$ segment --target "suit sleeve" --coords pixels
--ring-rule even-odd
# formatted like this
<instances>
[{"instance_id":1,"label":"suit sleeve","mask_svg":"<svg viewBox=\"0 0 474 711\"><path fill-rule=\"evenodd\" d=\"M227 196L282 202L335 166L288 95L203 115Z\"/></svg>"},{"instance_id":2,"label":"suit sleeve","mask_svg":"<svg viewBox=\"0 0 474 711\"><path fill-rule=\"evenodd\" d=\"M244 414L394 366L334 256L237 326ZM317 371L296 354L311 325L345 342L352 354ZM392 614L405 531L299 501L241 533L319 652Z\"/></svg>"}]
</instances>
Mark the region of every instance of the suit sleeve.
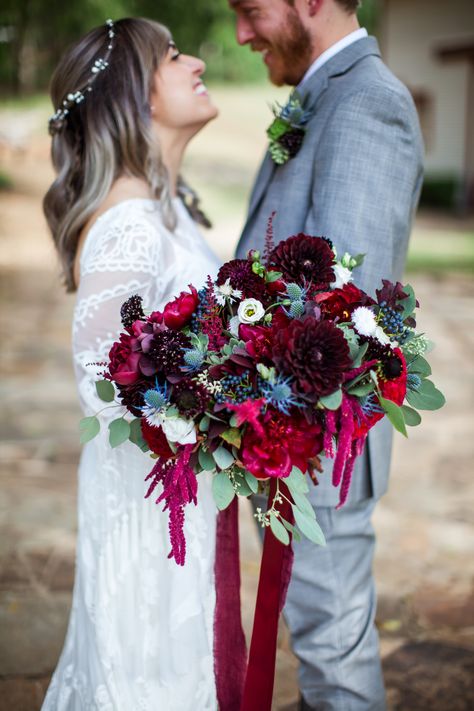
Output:
<instances>
[{"instance_id":1,"label":"suit sleeve","mask_svg":"<svg viewBox=\"0 0 474 711\"><path fill-rule=\"evenodd\" d=\"M340 256L347 250L352 254L365 253L364 265L355 272L355 282L370 293L374 292L382 278L400 278L405 261L412 215L416 205L422 179L422 149L416 112L409 96L378 85L373 85L344 99L339 103L330 117L315 155L311 204L304 230L312 234L323 235L333 240Z\"/></svg>"}]
</instances>

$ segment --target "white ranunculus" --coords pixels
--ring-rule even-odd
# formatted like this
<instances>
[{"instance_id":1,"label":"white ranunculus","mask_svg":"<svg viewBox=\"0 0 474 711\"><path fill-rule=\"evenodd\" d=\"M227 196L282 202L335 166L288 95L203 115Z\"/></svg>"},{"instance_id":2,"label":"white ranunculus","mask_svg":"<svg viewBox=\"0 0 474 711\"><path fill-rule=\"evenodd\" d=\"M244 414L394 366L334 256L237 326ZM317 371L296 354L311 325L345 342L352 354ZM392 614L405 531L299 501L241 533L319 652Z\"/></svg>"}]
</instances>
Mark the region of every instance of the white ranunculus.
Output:
<instances>
[{"instance_id":1,"label":"white ranunculus","mask_svg":"<svg viewBox=\"0 0 474 711\"><path fill-rule=\"evenodd\" d=\"M352 280L352 271L348 268L343 266L339 263L336 263L333 268L335 276L335 280L330 284L334 289L341 288Z\"/></svg>"},{"instance_id":2,"label":"white ranunculus","mask_svg":"<svg viewBox=\"0 0 474 711\"><path fill-rule=\"evenodd\" d=\"M250 324L255 323L262 319L265 314L265 310L262 304L259 300L248 298L250 299L244 299L240 304L238 310L238 317L240 322L243 323Z\"/></svg>"},{"instance_id":3,"label":"white ranunculus","mask_svg":"<svg viewBox=\"0 0 474 711\"><path fill-rule=\"evenodd\" d=\"M374 313L368 308L363 306L355 309L352 314L352 321L356 330L360 335L367 336L374 336L377 326Z\"/></svg>"},{"instance_id":4,"label":"white ranunculus","mask_svg":"<svg viewBox=\"0 0 474 711\"><path fill-rule=\"evenodd\" d=\"M162 428L168 440L172 442L184 445L189 444L194 444L197 440L195 426L193 420L187 420L181 417L165 417L162 424Z\"/></svg>"}]
</instances>

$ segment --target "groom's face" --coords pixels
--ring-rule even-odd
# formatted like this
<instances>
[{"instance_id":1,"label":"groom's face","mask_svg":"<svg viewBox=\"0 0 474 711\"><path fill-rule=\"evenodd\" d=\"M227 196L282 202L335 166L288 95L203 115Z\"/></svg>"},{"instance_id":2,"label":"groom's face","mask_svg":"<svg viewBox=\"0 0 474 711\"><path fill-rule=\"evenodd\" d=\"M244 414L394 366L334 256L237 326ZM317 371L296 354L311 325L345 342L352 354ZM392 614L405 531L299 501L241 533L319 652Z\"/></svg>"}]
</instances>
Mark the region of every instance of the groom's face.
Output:
<instances>
[{"instance_id":1,"label":"groom's face","mask_svg":"<svg viewBox=\"0 0 474 711\"><path fill-rule=\"evenodd\" d=\"M297 85L312 62L312 47L311 36L303 24L296 8L284 0L229 0L229 4L236 11L236 32L237 40L241 45L249 44L252 50L261 52L264 61L268 69L270 80L277 85Z\"/></svg>"}]
</instances>

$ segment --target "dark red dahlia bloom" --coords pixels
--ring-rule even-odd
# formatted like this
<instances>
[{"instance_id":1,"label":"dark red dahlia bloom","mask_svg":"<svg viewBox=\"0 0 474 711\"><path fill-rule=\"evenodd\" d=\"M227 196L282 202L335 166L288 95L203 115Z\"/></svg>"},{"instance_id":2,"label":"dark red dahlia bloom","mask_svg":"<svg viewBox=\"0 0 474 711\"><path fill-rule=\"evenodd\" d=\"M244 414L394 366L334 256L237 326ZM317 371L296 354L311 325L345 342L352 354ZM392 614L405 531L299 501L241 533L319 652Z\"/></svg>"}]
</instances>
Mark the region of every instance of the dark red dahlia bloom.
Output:
<instances>
[{"instance_id":1,"label":"dark red dahlia bloom","mask_svg":"<svg viewBox=\"0 0 474 711\"><path fill-rule=\"evenodd\" d=\"M309 236L302 232L279 243L272 252L269 259L269 265L274 269L282 272L284 279L288 282L294 282L301 285L310 284L316 289L326 289L334 279L334 254L327 240L321 237Z\"/></svg>"},{"instance_id":2,"label":"dark red dahlia bloom","mask_svg":"<svg viewBox=\"0 0 474 711\"><path fill-rule=\"evenodd\" d=\"M259 418L258 426L248 426L242 442L241 453L242 462L253 475L261 479L269 477L285 477L289 475L293 466L297 466L303 472L307 470L309 460L321 452L322 448L321 427L318 423L309 423L304 416L298 414L288 417L269 407L267 412Z\"/></svg>"},{"instance_id":3,"label":"dark red dahlia bloom","mask_svg":"<svg viewBox=\"0 0 474 711\"><path fill-rule=\"evenodd\" d=\"M143 394L150 386L150 382L142 378L132 384L126 385L118 385L119 394L122 403L131 413L137 417L142 417L142 408L144 404Z\"/></svg>"},{"instance_id":4,"label":"dark red dahlia bloom","mask_svg":"<svg viewBox=\"0 0 474 711\"><path fill-rule=\"evenodd\" d=\"M141 421L141 429L143 438L148 445L151 451L152 451L164 459L170 459L174 454L168 444L167 439L161 427L150 425L144 417Z\"/></svg>"},{"instance_id":5,"label":"dark red dahlia bloom","mask_svg":"<svg viewBox=\"0 0 474 711\"><path fill-rule=\"evenodd\" d=\"M189 286L190 292L182 291L179 296L172 301L166 304L163 311L163 319L166 326L171 329L178 330L182 328L188 324L199 303L198 293L195 287L190 284Z\"/></svg>"},{"instance_id":6,"label":"dark red dahlia bloom","mask_svg":"<svg viewBox=\"0 0 474 711\"><path fill-rule=\"evenodd\" d=\"M292 320L286 330L280 330L275 334L273 352L273 358L278 370L294 378L294 390L310 402L316 402L322 396L330 394L341 385L345 371L350 368L352 362L350 356L349 347L341 330L328 321L319 321L312 316L308 316L302 320Z\"/></svg>"},{"instance_id":7,"label":"dark red dahlia bloom","mask_svg":"<svg viewBox=\"0 0 474 711\"><path fill-rule=\"evenodd\" d=\"M108 372L110 379L120 385L129 385L134 383L139 380L140 376L139 363L141 354L135 351L136 339L130 335L125 333L121 333L119 341L114 343L109 353L109 367Z\"/></svg>"},{"instance_id":8,"label":"dark red dahlia bloom","mask_svg":"<svg viewBox=\"0 0 474 711\"><path fill-rule=\"evenodd\" d=\"M349 283L340 288L331 291L319 293L314 296L314 300L318 303L323 313L329 315L333 320L337 318L341 321L346 321L350 320L352 311L359 306L363 305L374 304L373 300L353 284Z\"/></svg>"},{"instance_id":9,"label":"dark red dahlia bloom","mask_svg":"<svg viewBox=\"0 0 474 711\"><path fill-rule=\"evenodd\" d=\"M235 259L227 262L220 268L216 281L219 286L223 284L229 279L231 287L242 291L243 298L254 298L262 300L265 293L265 280L253 272L251 262L246 259Z\"/></svg>"}]
</instances>

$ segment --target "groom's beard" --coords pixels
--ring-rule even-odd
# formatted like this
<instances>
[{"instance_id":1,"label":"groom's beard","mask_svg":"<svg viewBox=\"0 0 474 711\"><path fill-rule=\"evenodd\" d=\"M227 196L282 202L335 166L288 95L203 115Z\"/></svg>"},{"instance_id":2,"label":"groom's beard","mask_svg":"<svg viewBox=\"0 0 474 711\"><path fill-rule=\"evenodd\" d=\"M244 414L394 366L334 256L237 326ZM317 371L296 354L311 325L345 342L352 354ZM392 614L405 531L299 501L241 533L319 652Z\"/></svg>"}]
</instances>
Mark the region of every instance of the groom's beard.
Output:
<instances>
[{"instance_id":1,"label":"groom's beard","mask_svg":"<svg viewBox=\"0 0 474 711\"><path fill-rule=\"evenodd\" d=\"M312 49L311 36L301 22L296 12L292 11L287 16L284 29L278 34L271 38L259 38L252 45L252 49L257 50L269 49L268 53L264 60L267 65L271 82L278 86L286 84L296 86L302 79L312 60Z\"/></svg>"}]
</instances>

